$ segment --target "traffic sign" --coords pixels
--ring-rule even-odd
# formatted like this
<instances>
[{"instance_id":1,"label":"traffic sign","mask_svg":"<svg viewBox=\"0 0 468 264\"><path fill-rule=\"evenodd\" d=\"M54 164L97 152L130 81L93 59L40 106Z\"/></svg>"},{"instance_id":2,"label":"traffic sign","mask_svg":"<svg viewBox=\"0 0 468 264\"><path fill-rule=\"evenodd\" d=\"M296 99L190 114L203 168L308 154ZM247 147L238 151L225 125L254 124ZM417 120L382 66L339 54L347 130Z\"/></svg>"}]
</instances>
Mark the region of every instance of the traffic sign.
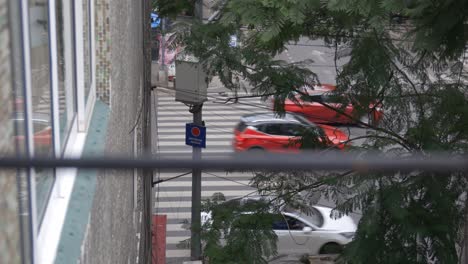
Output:
<instances>
[{"instance_id":1,"label":"traffic sign","mask_svg":"<svg viewBox=\"0 0 468 264\"><path fill-rule=\"evenodd\" d=\"M186 135L185 139L186 141L186 145L192 146L193 147L206 148L206 127L204 126L196 125L192 123L187 123L186 126Z\"/></svg>"},{"instance_id":2,"label":"traffic sign","mask_svg":"<svg viewBox=\"0 0 468 264\"><path fill-rule=\"evenodd\" d=\"M230 36L229 45L231 47L237 47L237 37L236 35L232 35Z\"/></svg>"}]
</instances>

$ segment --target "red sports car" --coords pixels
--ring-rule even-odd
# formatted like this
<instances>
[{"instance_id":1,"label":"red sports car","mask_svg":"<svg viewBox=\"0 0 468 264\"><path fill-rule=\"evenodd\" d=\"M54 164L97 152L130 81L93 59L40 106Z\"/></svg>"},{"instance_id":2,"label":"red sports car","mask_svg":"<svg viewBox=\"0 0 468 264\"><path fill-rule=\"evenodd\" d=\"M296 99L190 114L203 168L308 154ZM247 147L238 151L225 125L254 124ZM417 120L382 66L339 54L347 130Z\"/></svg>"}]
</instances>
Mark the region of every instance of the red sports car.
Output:
<instances>
[{"instance_id":1,"label":"red sports car","mask_svg":"<svg viewBox=\"0 0 468 264\"><path fill-rule=\"evenodd\" d=\"M236 152L258 150L256 151L282 152L299 152L302 145L302 134L312 132L314 136L316 135L318 142L322 143L323 145L343 149L349 139L345 133L337 128L325 125L318 125L311 122L299 115L288 113L281 117L273 113L264 113L260 114L252 114L243 116L234 131L233 147Z\"/></svg>"},{"instance_id":2,"label":"red sports car","mask_svg":"<svg viewBox=\"0 0 468 264\"><path fill-rule=\"evenodd\" d=\"M335 89L334 85L323 84L319 86L309 87L303 87L299 89L301 93L296 93L295 97L296 101L286 98L284 107L285 111L301 114L311 121L318 123L339 123L344 124L355 123L355 121L347 116L356 116L355 110L355 106L351 103L344 107L340 101L336 96L331 96L331 92ZM383 118L383 111L381 105L370 104L368 114L358 118L370 124L376 124ZM322 104L326 104L334 108L342 110L347 115L343 115L338 113L332 109L325 106ZM306 102L303 97L308 97ZM309 96L304 96L305 93Z\"/></svg>"}]
</instances>

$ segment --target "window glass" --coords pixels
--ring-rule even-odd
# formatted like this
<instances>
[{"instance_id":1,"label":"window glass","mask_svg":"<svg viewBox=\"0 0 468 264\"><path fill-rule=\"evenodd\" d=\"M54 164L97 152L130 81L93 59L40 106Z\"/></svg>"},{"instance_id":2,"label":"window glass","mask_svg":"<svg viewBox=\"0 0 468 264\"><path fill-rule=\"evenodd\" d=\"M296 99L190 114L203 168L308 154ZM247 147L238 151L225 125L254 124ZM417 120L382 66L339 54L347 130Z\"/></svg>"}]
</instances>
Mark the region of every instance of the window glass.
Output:
<instances>
[{"instance_id":1,"label":"window glass","mask_svg":"<svg viewBox=\"0 0 468 264\"><path fill-rule=\"evenodd\" d=\"M273 135L282 135L283 132L282 131L281 124L266 124L268 125L264 125L260 128L262 129L261 131L268 134Z\"/></svg>"},{"instance_id":2,"label":"window glass","mask_svg":"<svg viewBox=\"0 0 468 264\"><path fill-rule=\"evenodd\" d=\"M323 99L321 95L302 95L301 93L300 98L302 100L308 102L313 102L324 103Z\"/></svg>"},{"instance_id":3,"label":"window glass","mask_svg":"<svg viewBox=\"0 0 468 264\"><path fill-rule=\"evenodd\" d=\"M273 227L272 225L273 230L288 230L288 226L286 221L282 216L281 219L279 219L273 222Z\"/></svg>"},{"instance_id":4,"label":"window glass","mask_svg":"<svg viewBox=\"0 0 468 264\"><path fill-rule=\"evenodd\" d=\"M324 222L324 220L322 214L316 209L312 207L309 213L307 214L301 214L301 218L303 218L305 219L312 224L318 227L322 227Z\"/></svg>"},{"instance_id":5,"label":"window glass","mask_svg":"<svg viewBox=\"0 0 468 264\"><path fill-rule=\"evenodd\" d=\"M53 157L52 130L51 91L50 78L50 62L48 25L49 23L47 6L49 1L43 0L29 0L29 16L30 38L31 88L32 114L33 135L34 153L35 156L49 157ZM53 169L36 169L36 196L37 214L39 223L41 222L46 206L47 201L55 179Z\"/></svg>"},{"instance_id":6,"label":"window glass","mask_svg":"<svg viewBox=\"0 0 468 264\"><path fill-rule=\"evenodd\" d=\"M329 94L323 94L322 97L322 102L330 104L333 103L338 103L336 104L343 103L344 103L345 99L345 97L344 96L336 95L328 93Z\"/></svg>"},{"instance_id":7,"label":"window glass","mask_svg":"<svg viewBox=\"0 0 468 264\"><path fill-rule=\"evenodd\" d=\"M301 136L303 133L304 129L301 125L295 124L284 124L282 127L282 133L283 135L292 136Z\"/></svg>"},{"instance_id":8,"label":"window glass","mask_svg":"<svg viewBox=\"0 0 468 264\"><path fill-rule=\"evenodd\" d=\"M90 20L91 22L90 9L90 0L82 0L83 16L83 49L84 55L83 53L84 59L84 78L85 100L88 99L91 86L92 79L92 71L91 64L92 66L91 55L92 48L91 45L91 27Z\"/></svg>"},{"instance_id":9,"label":"window glass","mask_svg":"<svg viewBox=\"0 0 468 264\"><path fill-rule=\"evenodd\" d=\"M303 228L307 226L305 223L295 218L289 216L283 215L281 218L274 222L273 223L273 229L276 230L303 230Z\"/></svg>"},{"instance_id":10,"label":"window glass","mask_svg":"<svg viewBox=\"0 0 468 264\"><path fill-rule=\"evenodd\" d=\"M66 28L71 28L71 4L65 2L66 0L56 0L56 13L57 51L57 56L58 84L59 116L60 145L62 150L64 149L68 135L69 134L76 111L75 95L74 91L75 87L74 70L74 52L72 38L70 32L66 32Z\"/></svg>"},{"instance_id":11,"label":"window glass","mask_svg":"<svg viewBox=\"0 0 468 264\"><path fill-rule=\"evenodd\" d=\"M285 216L286 220L288 224L289 230L302 230L302 229L307 226L301 221L295 218L289 216Z\"/></svg>"}]
</instances>

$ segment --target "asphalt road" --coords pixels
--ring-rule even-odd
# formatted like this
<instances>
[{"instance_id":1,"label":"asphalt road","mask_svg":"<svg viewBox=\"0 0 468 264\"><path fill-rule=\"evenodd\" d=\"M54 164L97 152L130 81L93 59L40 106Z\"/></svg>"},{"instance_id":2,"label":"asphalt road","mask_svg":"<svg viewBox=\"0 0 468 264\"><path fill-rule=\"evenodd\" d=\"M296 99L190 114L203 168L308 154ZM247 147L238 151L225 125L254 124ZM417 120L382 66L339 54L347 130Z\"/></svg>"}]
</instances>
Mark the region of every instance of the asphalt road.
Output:
<instances>
[{"instance_id":1,"label":"asphalt road","mask_svg":"<svg viewBox=\"0 0 468 264\"><path fill-rule=\"evenodd\" d=\"M222 156L232 152L231 145L233 128L243 114L269 111L267 106L258 98L249 98L241 99L236 103L226 103L226 99L234 95L218 83L212 84L208 90L208 101L204 104L203 115L207 130L207 148L202 151L204 155ZM191 179L189 175L176 179L167 181L154 187L154 213L167 215L167 244L166 251L167 263L180 263L189 257L189 249L178 246L191 234L184 227L184 221L190 221L191 199ZM154 112L153 141L153 154L158 155L187 158L191 156L191 148L185 145L185 123L191 122L192 118L187 106L175 100L172 89L159 89L154 92L153 101ZM296 63L302 60L312 60L307 66L318 75L322 83L335 83L336 72L334 59L334 49L328 48L320 41L309 41L302 38L299 42L288 46L288 49L277 57L290 63ZM243 173L229 173L218 171L204 171L202 177L202 196L206 198L217 192L221 192L230 197L241 196L256 190L247 185L253 174ZM340 128L352 138L364 135L366 130L356 126L340 126ZM182 171L178 173L157 173L157 179L167 179L186 172ZM333 207L334 203L321 198L318 204ZM351 215L355 222L359 221L360 215L356 213ZM362 144L362 140L352 143L356 145ZM338 66L343 64L344 60L336 62Z\"/></svg>"}]
</instances>

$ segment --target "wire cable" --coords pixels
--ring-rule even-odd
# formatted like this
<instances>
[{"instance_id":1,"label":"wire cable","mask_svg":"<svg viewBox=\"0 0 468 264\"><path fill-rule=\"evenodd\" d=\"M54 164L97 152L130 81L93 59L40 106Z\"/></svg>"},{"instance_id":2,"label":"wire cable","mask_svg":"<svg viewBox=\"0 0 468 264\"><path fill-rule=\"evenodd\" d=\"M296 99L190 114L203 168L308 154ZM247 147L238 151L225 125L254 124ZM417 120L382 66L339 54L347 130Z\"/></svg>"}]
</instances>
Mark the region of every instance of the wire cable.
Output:
<instances>
[{"instance_id":1,"label":"wire cable","mask_svg":"<svg viewBox=\"0 0 468 264\"><path fill-rule=\"evenodd\" d=\"M205 121L206 124L210 124L210 129L211 129L222 132L228 133L232 133L232 131L226 130L224 129L220 126L215 125L211 122L207 121ZM181 114L182 115L186 114L184 113L179 111L173 110L171 110L172 112ZM165 107L159 106L159 108L164 108L168 109ZM225 119L228 120L230 119Z\"/></svg>"},{"instance_id":2,"label":"wire cable","mask_svg":"<svg viewBox=\"0 0 468 264\"><path fill-rule=\"evenodd\" d=\"M268 109L269 111L269 108L265 106L263 107L258 105L241 102L238 101L235 103L228 104L227 102L231 100L238 98L236 97L230 97L232 98L228 98L228 100L224 102L222 102L210 101L213 103L223 104L227 106L233 106L233 104L238 104L242 105L251 106L258 108ZM185 93L191 95L198 95L198 93L186 90L177 90L178 92ZM211 99L219 100L220 98L218 97L207 95L208 98L213 98ZM249 109L242 109L236 108L239 110L244 110L249 111ZM258 95L259 98L263 96L264 95ZM256 98L254 97L253 97L251 98Z\"/></svg>"},{"instance_id":3,"label":"wire cable","mask_svg":"<svg viewBox=\"0 0 468 264\"><path fill-rule=\"evenodd\" d=\"M235 180L229 179L229 178L214 174L215 173L206 172L208 171L203 171L203 173L219 178L233 182L238 184L241 185L253 188L251 185L240 182Z\"/></svg>"},{"instance_id":4,"label":"wire cable","mask_svg":"<svg viewBox=\"0 0 468 264\"><path fill-rule=\"evenodd\" d=\"M152 186L159 184L165 182L176 179L181 177L192 173L192 171L190 171L185 173L184 173L176 176L165 179L161 179L152 183Z\"/></svg>"}]
</instances>

